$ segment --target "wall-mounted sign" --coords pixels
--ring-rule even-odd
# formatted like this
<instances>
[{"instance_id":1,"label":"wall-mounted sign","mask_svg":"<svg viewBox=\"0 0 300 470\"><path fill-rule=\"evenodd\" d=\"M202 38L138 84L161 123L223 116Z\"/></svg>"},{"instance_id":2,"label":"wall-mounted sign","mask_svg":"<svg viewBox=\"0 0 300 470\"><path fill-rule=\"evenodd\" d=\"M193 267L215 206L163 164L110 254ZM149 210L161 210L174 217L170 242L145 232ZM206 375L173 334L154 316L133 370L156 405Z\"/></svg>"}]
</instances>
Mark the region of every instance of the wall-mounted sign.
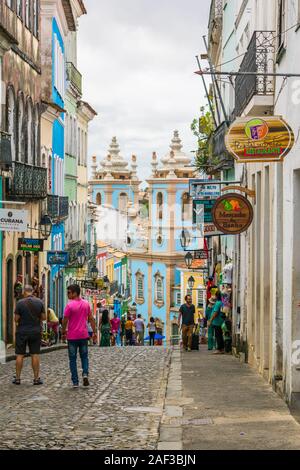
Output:
<instances>
[{"instance_id":1,"label":"wall-mounted sign","mask_svg":"<svg viewBox=\"0 0 300 470\"><path fill-rule=\"evenodd\" d=\"M290 126L279 116L249 118L249 116L239 118L233 123L228 132L225 139L226 147L229 153L236 159L238 163L267 162L282 162L284 158L291 150L294 144L294 134Z\"/></svg>"},{"instance_id":2,"label":"wall-mounted sign","mask_svg":"<svg viewBox=\"0 0 300 470\"><path fill-rule=\"evenodd\" d=\"M92 290L97 290L96 285L97 284L93 281L87 280L84 280L80 281L80 286L85 289Z\"/></svg>"},{"instance_id":3,"label":"wall-mounted sign","mask_svg":"<svg viewBox=\"0 0 300 470\"><path fill-rule=\"evenodd\" d=\"M48 265L52 265L67 266L69 263L69 254L68 252L60 251L49 251L51 252L47 252L47 263Z\"/></svg>"},{"instance_id":4,"label":"wall-mounted sign","mask_svg":"<svg viewBox=\"0 0 300 470\"><path fill-rule=\"evenodd\" d=\"M210 198L214 199L218 198L221 194L221 186L219 181L198 179L190 179L190 187L189 192L190 196L194 199Z\"/></svg>"},{"instance_id":5,"label":"wall-mounted sign","mask_svg":"<svg viewBox=\"0 0 300 470\"><path fill-rule=\"evenodd\" d=\"M214 223L206 223L208 224L204 224L204 236L206 237L210 237L214 236L225 235L220 231L218 230Z\"/></svg>"},{"instance_id":6,"label":"wall-mounted sign","mask_svg":"<svg viewBox=\"0 0 300 470\"><path fill-rule=\"evenodd\" d=\"M28 227L28 211L23 210L7 209L0 209L0 231L13 232L26 232Z\"/></svg>"},{"instance_id":7,"label":"wall-mounted sign","mask_svg":"<svg viewBox=\"0 0 300 470\"><path fill-rule=\"evenodd\" d=\"M241 233L247 230L251 224L253 219L253 209L251 204L244 196L233 193L229 193L218 199L213 209L213 215L214 223L219 230L225 234L236 235Z\"/></svg>"},{"instance_id":8,"label":"wall-mounted sign","mask_svg":"<svg viewBox=\"0 0 300 470\"><path fill-rule=\"evenodd\" d=\"M200 223L199 217L201 216L202 220L205 224L209 224L213 223L212 212L213 207L216 201L216 199L204 199L202 200L194 200L193 203L193 223Z\"/></svg>"},{"instance_id":9,"label":"wall-mounted sign","mask_svg":"<svg viewBox=\"0 0 300 470\"><path fill-rule=\"evenodd\" d=\"M19 238L18 241L18 250L28 252L42 252L44 248L44 240L40 239L35 239Z\"/></svg>"}]
</instances>

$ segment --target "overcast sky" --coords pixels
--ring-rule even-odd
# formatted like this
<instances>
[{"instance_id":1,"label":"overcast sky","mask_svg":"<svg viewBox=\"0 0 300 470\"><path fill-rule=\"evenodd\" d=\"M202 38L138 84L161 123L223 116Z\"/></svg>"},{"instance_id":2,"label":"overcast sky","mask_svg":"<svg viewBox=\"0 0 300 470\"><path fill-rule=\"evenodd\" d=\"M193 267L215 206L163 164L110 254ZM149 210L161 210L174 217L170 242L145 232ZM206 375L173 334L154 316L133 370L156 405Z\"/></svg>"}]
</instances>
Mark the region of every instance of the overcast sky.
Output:
<instances>
[{"instance_id":1,"label":"overcast sky","mask_svg":"<svg viewBox=\"0 0 300 470\"><path fill-rule=\"evenodd\" d=\"M193 118L199 115L199 107L205 103L204 93L201 78L193 73L197 68L195 55L204 52L202 35L207 33L207 29L210 0L84 0L88 14L80 19L78 41L78 67L83 75L84 85L84 100L88 101L99 114L90 127L89 146L89 157L97 154L98 160L106 155L112 136L117 135L122 155L129 160L132 154L137 154L139 168L139 176L143 178L150 175L152 151L156 151L160 158L167 153L174 129L179 129L186 153L195 150L196 142L189 128Z\"/></svg>"}]
</instances>

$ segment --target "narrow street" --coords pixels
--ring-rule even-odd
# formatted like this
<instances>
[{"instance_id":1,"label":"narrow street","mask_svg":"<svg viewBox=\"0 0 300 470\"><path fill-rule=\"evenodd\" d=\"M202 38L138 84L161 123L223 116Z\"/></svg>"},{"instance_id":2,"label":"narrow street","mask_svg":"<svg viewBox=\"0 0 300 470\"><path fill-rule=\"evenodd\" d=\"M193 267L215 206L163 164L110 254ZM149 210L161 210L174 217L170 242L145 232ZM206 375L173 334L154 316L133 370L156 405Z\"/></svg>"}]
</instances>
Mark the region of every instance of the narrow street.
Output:
<instances>
[{"instance_id":1,"label":"narrow street","mask_svg":"<svg viewBox=\"0 0 300 470\"><path fill-rule=\"evenodd\" d=\"M257 374L247 364L242 364L232 356L215 356L208 354L204 345L199 352L181 353L179 349L149 348L90 348L91 388L72 389L70 385L67 356L67 352L62 350L42 355L42 376L46 383L39 388L32 386L30 364L27 359L20 388L13 386L10 382L14 372L14 361L0 367L0 392L2 397L0 415L0 449L68 449L143 450L275 449L298 449L300 445L300 426L290 414L285 404Z\"/></svg>"}]
</instances>

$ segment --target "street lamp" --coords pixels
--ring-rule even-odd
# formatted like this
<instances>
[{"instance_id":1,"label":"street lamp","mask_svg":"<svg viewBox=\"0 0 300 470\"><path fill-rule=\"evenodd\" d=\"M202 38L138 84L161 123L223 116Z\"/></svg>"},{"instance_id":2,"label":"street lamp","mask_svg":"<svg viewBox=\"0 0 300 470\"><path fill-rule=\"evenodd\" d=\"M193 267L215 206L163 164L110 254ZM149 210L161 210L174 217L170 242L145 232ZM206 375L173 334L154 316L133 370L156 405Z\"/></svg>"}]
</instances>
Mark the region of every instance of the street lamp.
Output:
<instances>
[{"instance_id":1,"label":"street lamp","mask_svg":"<svg viewBox=\"0 0 300 470\"><path fill-rule=\"evenodd\" d=\"M79 266L83 267L83 264L84 266L86 260L86 256L85 252L82 248L78 251L77 256L77 258Z\"/></svg>"},{"instance_id":2,"label":"street lamp","mask_svg":"<svg viewBox=\"0 0 300 470\"><path fill-rule=\"evenodd\" d=\"M192 275L188 280L188 285L190 290L193 290L195 284L195 280Z\"/></svg>"},{"instance_id":3,"label":"street lamp","mask_svg":"<svg viewBox=\"0 0 300 470\"><path fill-rule=\"evenodd\" d=\"M96 266L94 266L91 270L91 276L93 280L96 280L98 276L98 270Z\"/></svg>"},{"instance_id":4,"label":"street lamp","mask_svg":"<svg viewBox=\"0 0 300 470\"><path fill-rule=\"evenodd\" d=\"M185 249L190 245L191 241L191 239L189 231L185 229L183 229L181 233L180 242L183 249Z\"/></svg>"},{"instance_id":5,"label":"street lamp","mask_svg":"<svg viewBox=\"0 0 300 470\"><path fill-rule=\"evenodd\" d=\"M192 267L193 257L193 256L189 251L185 257L185 262L188 269L189 269Z\"/></svg>"},{"instance_id":6,"label":"street lamp","mask_svg":"<svg viewBox=\"0 0 300 470\"><path fill-rule=\"evenodd\" d=\"M52 229L52 221L50 217L46 214L41 217L40 226L40 230L42 235L44 239L48 239L51 233Z\"/></svg>"}]
</instances>

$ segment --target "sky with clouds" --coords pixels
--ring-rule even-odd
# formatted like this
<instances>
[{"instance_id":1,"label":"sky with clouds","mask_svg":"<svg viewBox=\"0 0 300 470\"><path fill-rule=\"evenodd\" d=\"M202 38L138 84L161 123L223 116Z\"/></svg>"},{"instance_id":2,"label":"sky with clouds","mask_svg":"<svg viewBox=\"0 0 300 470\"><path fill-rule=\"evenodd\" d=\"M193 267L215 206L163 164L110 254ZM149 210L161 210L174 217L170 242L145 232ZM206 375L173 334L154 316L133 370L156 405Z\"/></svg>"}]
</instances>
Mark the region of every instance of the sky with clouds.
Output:
<instances>
[{"instance_id":1,"label":"sky with clouds","mask_svg":"<svg viewBox=\"0 0 300 470\"><path fill-rule=\"evenodd\" d=\"M98 160L106 155L112 137L117 136L123 156L129 160L132 154L137 155L139 167L139 177L144 178L150 175L152 151L156 151L160 158L167 153L174 129L178 129L187 153L196 149L196 140L190 131L190 125L194 117L199 116L199 108L206 103L201 78L193 73L197 68L195 56L204 51L203 36L207 31L210 0L84 0L88 14L79 20L78 46L78 68L83 75L84 85L84 100L88 101L99 114L90 125L89 146L89 156L97 154Z\"/></svg>"}]
</instances>

